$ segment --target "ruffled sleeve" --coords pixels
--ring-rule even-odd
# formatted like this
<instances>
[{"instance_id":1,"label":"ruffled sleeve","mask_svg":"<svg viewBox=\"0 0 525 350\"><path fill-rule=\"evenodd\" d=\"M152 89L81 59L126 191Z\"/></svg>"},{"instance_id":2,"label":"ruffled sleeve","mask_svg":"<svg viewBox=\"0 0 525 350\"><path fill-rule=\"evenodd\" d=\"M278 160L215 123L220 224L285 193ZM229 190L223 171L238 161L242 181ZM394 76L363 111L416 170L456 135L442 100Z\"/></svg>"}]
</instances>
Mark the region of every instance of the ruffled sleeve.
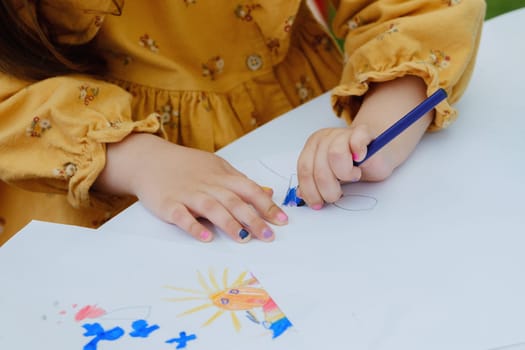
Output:
<instances>
[{"instance_id":1,"label":"ruffled sleeve","mask_svg":"<svg viewBox=\"0 0 525 350\"><path fill-rule=\"evenodd\" d=\"M85 207L108 206L103 196L91 196L90 188L105 165L106 144L120 141L132 132L143 132L154 133L159 131L158 115L154 114L140 121L134 122L131 118L131 96L124 90L114 85L81 76L56 77L31 84L0 74L0 180L31 191L37 191L67 194L68 200L74 207L87 206Z\"/></svg>"},{"instance_id":2,"label":"ruffled sleeve","mask_svg":"<svg viewBox=\"0 0 525 350\"><path fill-rule=\"evenodd\" d=\"M406 75L420 76L427 83L427 95L431 94L441 87L448 92L450 98L437 106L435 119L428 130L436 130L447 127L456 119L457 113L451 106L464 92L473 70L485 12L485 2L481 0L440 0L398 1L382 0L376 1L364 0L358 1L343 0L334 2L337 11L332 23L334 34L345 39L344 49L346 61L340 85L333 90L332 101L335 112L350 122L358 109L361 101L360 96L366 93L370 82L378 82L390 80Z\"/></svg>"}]
</instances>

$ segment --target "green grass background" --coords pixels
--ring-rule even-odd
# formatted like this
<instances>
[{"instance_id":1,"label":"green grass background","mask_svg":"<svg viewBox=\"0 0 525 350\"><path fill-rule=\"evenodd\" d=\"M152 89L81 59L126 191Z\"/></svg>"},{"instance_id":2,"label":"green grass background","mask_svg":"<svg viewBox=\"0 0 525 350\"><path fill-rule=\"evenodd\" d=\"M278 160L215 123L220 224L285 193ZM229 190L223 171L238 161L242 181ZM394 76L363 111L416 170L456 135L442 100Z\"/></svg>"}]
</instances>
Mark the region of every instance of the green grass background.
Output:
<instances>
[{"instance_id":1,"label":"green grass background","mask_svg":"<svg viewBox=\"0 0 525 350\"><path fill-rule=\"evenodd\" d=\"M520 8L525 7L525 0L486 0L487 8L486 19L488 19L512 10Z\"/></svg>"}]
</instances>

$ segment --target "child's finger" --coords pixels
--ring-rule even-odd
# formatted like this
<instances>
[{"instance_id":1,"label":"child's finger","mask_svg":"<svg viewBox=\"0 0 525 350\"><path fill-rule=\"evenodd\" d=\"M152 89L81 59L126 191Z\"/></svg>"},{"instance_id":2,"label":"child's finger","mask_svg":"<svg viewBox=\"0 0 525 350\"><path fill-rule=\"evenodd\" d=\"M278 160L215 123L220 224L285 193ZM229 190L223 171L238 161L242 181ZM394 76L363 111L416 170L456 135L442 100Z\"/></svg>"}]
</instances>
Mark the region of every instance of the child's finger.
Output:
<instances>
[{"instance_id":1,"label":"child's finger","mask_svg":"<svg viewBox=\"0 0 525 350\"><path fill-rule=\"evenodd\" d=\"M271 241L274 239L274 235L273 231L267 223L257 212L258 207L271 210L271 207L275 207L280 211L276 206L263 191L256 191L259 198L256 198L250 201L243 200L235 193L223 188L216 188L213 193L215 197L225 208L238 223L242 224L243 228L258 239L265 241ZM260 212L262 215L267 214L268 210ZM269 216L273 218L273 213Z\"/></svg>"},{"instance_id":2,"label":"child's finger","mask_svg":"<svg viewBox=\"0 0 525 350\"><path fill-rule=\"evenodd\" d=\"M261 216L256 216L259 221L264 222L264 220L276 225L284 225L288 223L288 217L284 211L272 200L271 196L268 196L267 190L262 188L254 182L246 178L246 181L240 182L237 181L237 185L235 191L245 203L248 203ZM270 235L267 230L265 234L263 231L263 237ZM255 234L260 237L260 230ZM263 230L271 228L267 225Z\"/></svg>"},{"instance_id":3,"label":"child's finger","mask_svg":"<svg viewBox=\"0 0 525 350\"><path fill-rule=\"evenodd\" d=\"M352 135L349 144L354 161L359 161L363 160L366 156L367 148L368 144L372 141L373 137L368 128L364 125L358 125L353 128Z\"/></svg>"},{"instance_id":4,"label":"child's finger","mask_svg":"<svg viewBox=\"0 0 525 350\"><path fill-rule=\"evenodd\" d=\"M334 174L330 165L329 158L330 140L324 140L319 143L318 150L315 158L314 167L314 179L318 190L324 202L332 203L338 200L342 194L341 186L339 181Z\"/></svg>"},{"instance_id":5,"label":"child's finger","mask_svg":"<svg viewBox=\"0 0 525 350\"><path fill-rule=\"evenodd\" d=\"M317 210L322 208L324 202L317 188L314 177L314 168L315 158L317 151L317 147L318 145L315 138L311 137L306 143L301 153L297 162L297 175L299 186L300 196L310 208Z\"/></svg>"},{"instance_id":6,"label":"child's finger","mask_svg":"<svg viewBox=\"0 0 525 350\"><path fill-rule=\"evenodd\" d=\"M274 191L273 190L272 188L264 186L261 186L261 187L265 193L269 194L271 198L272 195L273 196Z\"/></svg>"},{"instance_id":7,"label":"child's finger","mask_svg":"<svg viewBox=\"0 0 525 350\"><path fill-rule=\"evenodd\" d=\"M353 161L353 157L349 146L351 135L351 131L346 131L334 139L329 146L328 157L329 165L336 178L344 182L356 182L359 178L354 168Z\"/></svg>"},{"instance_id":8,"label":"child's finger","mask_svg":"<svg viewBox=\"0 0 525 350\"><path fill-rule=\"evenodd\" d=\"M177 226L183 230L187 232L195 238L203 242L210 242L213 238L213 234L191 214L187 208L183 204L179 203L173 203L172 206L168 205L169 209L168 210L169 213L167 218L165 218L166 221Z\"/></svg>"},{"instance_id":9,"label":"child's finger","mask_svg":"<svg viewBox=\"0 0 525 350\"><path fill-rule=\"evenodd\" d=\"M215 193L212 195L206 193L202 193L191 198L191 202L187 206L191 211L200 217L205 218L218 227L227 234L234 240L240 243L248 242L252 237L251 233L230 213L229 209L215 197ZM237 205L237 203L229 204L231 206Z\"/></svg>"}]
</instances>

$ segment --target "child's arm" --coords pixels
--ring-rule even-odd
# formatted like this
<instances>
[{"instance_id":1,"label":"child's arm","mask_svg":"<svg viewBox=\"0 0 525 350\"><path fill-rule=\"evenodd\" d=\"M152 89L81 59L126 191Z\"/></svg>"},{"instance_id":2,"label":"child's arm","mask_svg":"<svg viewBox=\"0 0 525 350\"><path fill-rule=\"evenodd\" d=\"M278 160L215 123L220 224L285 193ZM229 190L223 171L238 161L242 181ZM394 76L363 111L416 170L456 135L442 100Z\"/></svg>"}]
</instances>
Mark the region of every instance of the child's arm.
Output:
<instances>
[{"instance_id":1,"label":"child's arm","mask_svg":"<svg viewBox=\"0 0 525 350\"><path fill-rule=\"evenodd\" d=\"M443 1L424 0L407 2L375 1L351 1L341 0L332 2L337 6L337 12L331 24L335 35L345 39L344 50L347 57L340 84L333 90L332 103L336 114L346 119L350 125L350 129L327 129L314 134L307 143L298 163L300 194L307 203L314 208L321 207L323 202L334 202L342 194L339 180L348 181L366 180L371 181L383 180L408 157L426 130L437 130L449 126L455 119L457 113L451 106L464 92L473 70L484 16L485 2L481 0ZM445 88L449 97L431 113L397 137L397 139L357 168L352 165L352 152L358 160L363 158L368 143L385 129L439 88Z\"/></svg>"},{"instance_id":2,"label":"child's arm","mask_svg":"<svg viewBox=\"0 0 525 350\"><path fill-rule=\"evenodd\" d=\"M0 73L0 150L0 180L31 191L64 193L74 207L99 207L112 213L116 195L137 195L147 208L166 221L176 224L205 242L213 238L210 233L195 217L203 217L216 224L238 241L247 241L251 235L269 242L275 238L265 219L275 224L285 224L288 218L271 199L271 195L214 154L175 145L156 135L160 130L158 116L153 114L144 120L135 122L131 118L131 95L115 85L80 76L58 77L30 83Z\"/></svg>"}]
</instances>

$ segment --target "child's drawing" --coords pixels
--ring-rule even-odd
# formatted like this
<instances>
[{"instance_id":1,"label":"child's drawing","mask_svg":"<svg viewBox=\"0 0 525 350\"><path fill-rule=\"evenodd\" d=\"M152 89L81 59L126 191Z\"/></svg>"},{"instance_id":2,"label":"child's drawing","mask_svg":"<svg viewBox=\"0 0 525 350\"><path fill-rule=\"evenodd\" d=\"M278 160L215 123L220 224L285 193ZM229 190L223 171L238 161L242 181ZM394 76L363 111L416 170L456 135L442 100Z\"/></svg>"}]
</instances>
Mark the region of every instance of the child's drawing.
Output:
<instances>
[{"instance_id":1,"label":"child's drawing","mask_svg":"<svg viewBox=\"0 0 525 350\"><path fill-rule=\"evenodd\" d=\"M343 196L336 202L331 204L340 209L348 211L368 211L374 209L378 202L376 198L370 195L365 194L351 193L350 188L346 189L343 189Z\"/></svg>"},{"instance_id":2,"label":"child's drawing","mask_svg":"<svg viewBox=\"0 0 525 350\"><path fill-rule=\"evenodd\" d=\"M215 313L204 322L203 326L209 325L216 321L224 314L229 314L232 326L237 332L241 331L242 323L239 314L243 314L250 323L259 325L270 331L273 339L281 336L292 324L269 295L262 287L254 276L248 272L242 272L233 282L229 282L228 269L224 269L222 276L222 282L220 286L214 274L210 269L207 279L198 271L198 283L202 289L198 290L169 286L167 288L186 294L187 296L167 298L166 301L177 302L202 301L202 303L184 312L178 316L187 316L208 309L216 309Z\"/></svg>"},{"instance_id":3,"label":"child's drawing","mask_svg":"<svg viewBox=\"0 0 525 350\"><path fill-rule=\"evenodd\" d=\"M370 195L351 192L353 187L350 185L348 186L343 186L343 194L341 198L331 205L340 209L348 211L366 211L374 209L378 201L376 198ZM297 195L298 183L296 173L289 176L288 187L282 205L292 207L300 207L305 205L304 200Z\"/></svg>"},{"instance_id":4,"label":"child's drawing","mask_svg":"<svg viewBox=\"0 0 525 350\"><path fill-rule=\"evenodd\" d=\"M343 195L339 200L331 204L336 207L348 211L365 211L372 210L377 204L377 199L369 195L353 193L351 193L348 188L343 190ZM304 200L297 195L297 186L290 185L294 183L295 173L290 178L290 183L284 199L282 205L292 207L297 207L304 206L305 204Z\"/></svg>"},{"instance_id":5,"label":"child's drawing","mask_svg":"<svg viewBox=\"0 0 525 350\"><path fill-rule=\"evenodd\" d=\"M167 350L174 347L180 349L186 348L190 341L198 340L196 334L175 330L176 334L173 334L173 325L167 328L169 333L157 333L161 328L159 324L153 323L145 319L151 314L151 306L127 306L115 309L108 312L106 309L95 304L90 304L83 306L79 304L72 304L66 308L60 307L60 303L56 302L53 304L58 311L58 316L63 319L56 323L59 325L66 323L78 325L82 330L80 334L86 338L82 350L97 350L101 349L102 343L113 342L126 343L126 347L133 345L142 349L141 344L138 339L150 338L152 341L159 340L165 344L173 344L172 346L166 345ZM43 315L43 320L48 320L47 316Z\"/></svg>"}]
</instances>

